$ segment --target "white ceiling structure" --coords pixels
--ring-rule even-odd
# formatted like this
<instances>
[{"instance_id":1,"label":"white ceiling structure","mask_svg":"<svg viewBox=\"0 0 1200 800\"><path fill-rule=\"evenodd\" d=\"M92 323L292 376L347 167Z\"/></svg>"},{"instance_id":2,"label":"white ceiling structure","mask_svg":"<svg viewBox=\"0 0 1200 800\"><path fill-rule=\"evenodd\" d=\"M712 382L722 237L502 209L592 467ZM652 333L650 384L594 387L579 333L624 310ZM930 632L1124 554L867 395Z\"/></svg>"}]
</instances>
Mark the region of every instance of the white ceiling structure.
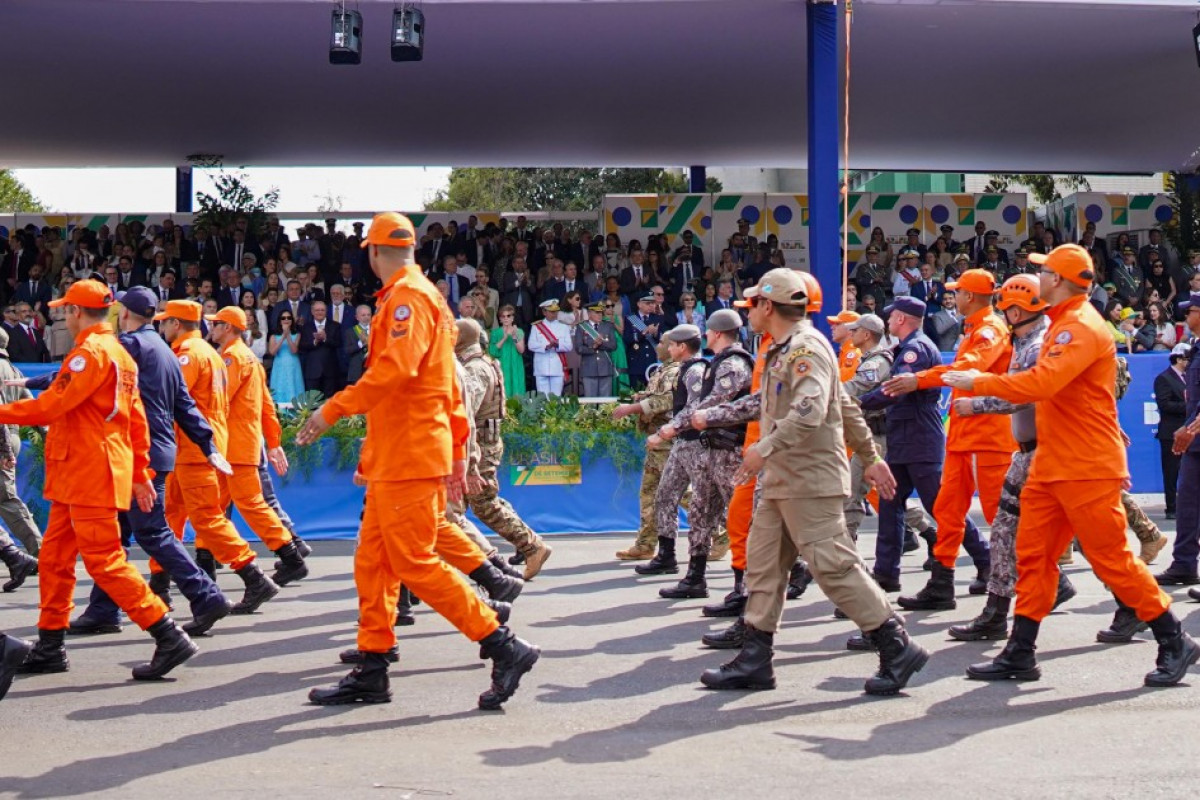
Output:
<instances>
[{"instance_id":1,"label":"white ceiling structure","mask_svg":"<svg viewBox=\"0 0 1200 800\"><path fill-rule=\"evenodd\" d=\"M0 167L179 165L192 153L221 154L226 164L263 166L418 165L805 166L805 10L802 0L540 0L424 0L428 39L423 63L392 63L388 51L392 0L350 0L365 15L362 65L329 65L330 0L3 0L0 5L0 63L10 97L0 129ZM1196 167L1200 156L1200 73L1190 35L1200 6L1182 0L1062 2L1035 0L855 0L852 38L851 167L866 169L970 171L1145 172Z\"/></svg>"}]
</instances>

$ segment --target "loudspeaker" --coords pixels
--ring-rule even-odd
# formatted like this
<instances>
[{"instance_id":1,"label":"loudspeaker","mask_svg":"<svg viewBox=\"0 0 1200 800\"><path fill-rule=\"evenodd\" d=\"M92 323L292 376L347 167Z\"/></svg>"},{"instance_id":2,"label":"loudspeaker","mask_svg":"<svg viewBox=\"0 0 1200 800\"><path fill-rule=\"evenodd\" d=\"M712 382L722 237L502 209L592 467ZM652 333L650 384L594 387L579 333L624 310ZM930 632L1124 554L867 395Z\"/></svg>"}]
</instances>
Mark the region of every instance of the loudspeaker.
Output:
<instances>
[{"instance_id":1,"label":"loudspeaker","mask_svg":"<svg viewBox=\"0 0 1200 800\"><path fill-rule=\"evenodd\" d=\"M403 62L422 61L423 52L425 20L422 10L407 6L395 9L393 15L391 49L391 57L394 62Z\"/></svg>"},{"instance_id":2,"label":"loudspeaker","mask_svg":"<svg viewBox=\"0 0 1200 800\"><path fill-rule=\"evenodd\" d=\"M331 41L329 59L331 64L361 64L362 30L362 16L360 12L355 10L347 11L336 8L332 13L332 22Z\"/></svg>"},{"instance_id":3,"label":"loudspeaker","mask_svg":"<svg viewBox=\"0 0 1200 800\"><path fill-rule=\"evenodd\" d=\"M1196 51L1198 66L1200 66L1200 24L1197 24L1192 30L1192 38L1194 47Z\"/></svg>"}]
</instances>

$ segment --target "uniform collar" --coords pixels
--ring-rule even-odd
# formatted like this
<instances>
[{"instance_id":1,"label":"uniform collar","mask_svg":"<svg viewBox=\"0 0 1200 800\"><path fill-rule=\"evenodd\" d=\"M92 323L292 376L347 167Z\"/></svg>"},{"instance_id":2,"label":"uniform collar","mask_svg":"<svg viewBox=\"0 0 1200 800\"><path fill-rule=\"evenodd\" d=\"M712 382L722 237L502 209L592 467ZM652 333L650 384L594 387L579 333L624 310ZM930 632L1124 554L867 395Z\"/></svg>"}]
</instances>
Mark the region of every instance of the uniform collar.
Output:
<instances>
[{"instance_id":1,"label":"uniform collar","mask_svg":"<svg viewBox=\"0 0 1200 800\"><path fill-rule=\"evenodd\" d=\"M113 330L112 326L107 322L101 322L92 325L81 331L77 336L75 340L76 345L80 344L88 337L93 334L111 334Z\"/></svg>"},{"instance_id":2,"label":"uniform collar","mask_svg":"<svg viewBox=\"0 0 1200 800\"><path fill-rule=\"evenodd\" d=\"M186 331L181 333L172 344L173 351L178 352L182 347L185 342L195 339L202 340L201 334L199 330L195 330L191 331Z\"/></svg>"},{"instance_id":3,"label":"uniform collar","mask_svg":"<svg viewBox=\"0 0 1200 800\"><path fill-rule=\"evenodd\" d=\"M240 343L244 344L244 342L240 336L233 338L227 343L220 348L219 353L223 355L228 353L228 351Z\"/></svg>"},{"instance_id":4,"label":"uniform collar","mask_svg":"<svg viewBox=\"0 0 1200 800\"><path fill-rule=\"evenodd\" d=\"M1081 307L1087 300L1086 294L1080 294L1071 297L1050 307L1047 311L1047 316L1053 321L1057 321L1060 317Z\"/></svg>"},{"instance_id":5,"label":"uniform collar","mask_svg":"<svg viewBox=\"0 0 1200 800\"><path fill-rule=\"evenodd\" d=\"M394 274L374 296L381 299L402 279L408 279L422 275L419 265L414 262L406 264Z\"/></svg>"},{"instance_id":6,"label":"uniform collar","mask_svg":"<svg viewBox=\"0 0 1200 800\"><path fill-rule=\"evenodd\" d=\"M965 318L964 317L963 324L964 332L968 332L976 327L993 313L990 305L978 310Z\"/></svg>"}]
</instances>

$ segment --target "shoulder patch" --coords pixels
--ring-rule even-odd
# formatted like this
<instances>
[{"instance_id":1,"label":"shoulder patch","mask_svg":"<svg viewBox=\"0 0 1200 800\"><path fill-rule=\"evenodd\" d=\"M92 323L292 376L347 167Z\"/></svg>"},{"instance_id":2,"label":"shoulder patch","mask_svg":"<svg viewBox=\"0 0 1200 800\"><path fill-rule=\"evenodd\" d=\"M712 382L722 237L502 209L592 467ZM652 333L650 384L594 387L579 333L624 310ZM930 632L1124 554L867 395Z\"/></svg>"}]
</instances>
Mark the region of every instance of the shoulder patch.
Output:
<instances>
[{"instance_id":1,"label":"shoulder patch","mask_svg":"<svg viewBox=\"0 0 1200 800\"><path fill-rule=\"evenodd\" d=\"M180 365L185 366L190 363L190 357L186 354L178 356L178 358Z\"/></svg>"},{"instance_id":2,"label":"shoulder patch","mask_svg":"<svg viewBox=\"0 0 1200 800\"><path fill-rule=\"evenodd\" d=\"M408 320L411 316L411 310L409 306L405 305L401 305L396 308L393 316L395 321L402 322Z\"/></svg>"},{"instance_id":3,"label":"shoulder patch","mask_svg":"<svg viewBox=\"0 0 1200 800\"><path fill-rule=\"evenodd\" d=\"M69 370L76 373L82 372L85 369L87 362L84 356L78 355L71 359L68 365Z\"/></svg>"},{"instance_id":4,"label":"shoulder patch","mask_svg":"<svg viewBox=\"0 0 1200 800\"><path fill-rule=\"evenodd\" d=\"M873 382L877 381L878 372L873 368L860 368L859 373L865 381Z\"/></svg>"},{"instance_id":5,"label":"shoulder patch","mask_svg":"<svg viewBox=\"0 0 1200 800\"><path fill-rule=\"evenodd\" d=\"M918 355L915 351L911 350L907 350L903 355L902 360L906 363L913 363L917 361Z\"/></svg>"},{"instance_id":6,"label":"shoulder patch","mask_svg":"<svg viewBox=\"0 0 1200 800\"><path fill-rule=\"evenodd\" d=\"M980 337L989 342L994 342L996 339L996 333L991 327L984 327L979 332Z\"/></svg>"},{"instance_id":7,"label":"shoulder patch","mask_svg":"<svg viewBox=\"0 0 1200 800\"><path fill-rule=\"evenodd\" d=\"M1064 345L1072 341L1072 334L1068 331L1062 331L1055 337L1055 341L1057 344Z\"/></svg>"},{"instance_id":8,"label":"shoulder patch","mask_svg":"<svg viewBox=\"0 0 1200 800\"><path fill-rule=\"evenodd\" d=\"M226 356L224 359L224 363L228 366L232 366L233 361L231 357Z\"/></svg>"},{"instance_id":9,"label":"shoulder patch","mask_svg":"<svg viewBox=\"0 0 1200 800\"><path fill-rule=\"evenodd\" d=\"M812 368L811 362L807 359L796 359L794 366L794 370L797 375L802 376L806 375Z\"/></svg>"}]
</instances>

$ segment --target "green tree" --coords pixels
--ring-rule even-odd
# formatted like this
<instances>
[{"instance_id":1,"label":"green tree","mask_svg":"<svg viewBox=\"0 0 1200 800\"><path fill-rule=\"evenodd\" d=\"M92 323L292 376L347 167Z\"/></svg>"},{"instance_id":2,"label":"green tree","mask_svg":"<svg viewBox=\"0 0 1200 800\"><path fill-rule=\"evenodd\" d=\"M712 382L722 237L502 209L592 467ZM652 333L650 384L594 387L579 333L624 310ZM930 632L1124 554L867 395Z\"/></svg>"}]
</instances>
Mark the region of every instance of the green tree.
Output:
<instances>
[{"instance_id":1,"label":"green tree","mask_svg":"<svg viewBox=\"0 0 1200 800\"><path fill-rule=\"evenodd\" d=\"M7 212L42 212L46 210L41 202L8 170L0 170L0 211Z\"/></svg>"},{"instance_id":2,"label":"green tree","mask_svg":"<svg viewBox=\"0 0 1200 800\"><path fill-rule=\"evenodd\" d=\"M1010 187L1014 185L1027 188L1037 204L1044 205L1062 197L1060 189L1068 192L1079 191L1089 191L1090 185L1082 174L1072 174L1056 176L1051 174L1028 174L996 173L990 175L989 185L984 190L988 193L1001 193L1011 191Z\"/></svg>"},{"instance_id":3,"label":"green tree","mask_svg":"<svg viewBox=\"0 0 1200 800\"><path fill-rule=\"evenodd\" d=\"M1170 172L1167 179L1167 189L1174 213L1172 218L1163 228L1166 237L1179 254L1186 256L1187 251L1200 248L1200 174L1192 173Z\"/></svg>"},{"instance_id":4,"label":"green tree","mask_svg":"<svg viewBox=\"0 0 1200 800\"><path fill-rule=\"evenodd\" d=\"M247 230L255 236L261 235L266 230L270 212L278 205L279 191L274 187L260 197L249 187L247 174L227 172L222 168L213 179L215 194L197 191L196 198L198 209L195 216L195 224L214 230L223 230L231 226L241 217L247 217Z\"/></svg>"},{"instance_id":5,"label":"green tree","mask_svg":"<svg viewBox=\"0 0 1200 800\"><path fill-rule=\"evenodd\" d=\"M426 205L426 211L499 210L554 211L593 211L600 208L605 194L670 193L687 191L687 178L664 169L644 168L453 168L447 188L438 192ZM723 186L714 177L706 180L706 192L720 192Z\"/></svg>"}]
</instances>

